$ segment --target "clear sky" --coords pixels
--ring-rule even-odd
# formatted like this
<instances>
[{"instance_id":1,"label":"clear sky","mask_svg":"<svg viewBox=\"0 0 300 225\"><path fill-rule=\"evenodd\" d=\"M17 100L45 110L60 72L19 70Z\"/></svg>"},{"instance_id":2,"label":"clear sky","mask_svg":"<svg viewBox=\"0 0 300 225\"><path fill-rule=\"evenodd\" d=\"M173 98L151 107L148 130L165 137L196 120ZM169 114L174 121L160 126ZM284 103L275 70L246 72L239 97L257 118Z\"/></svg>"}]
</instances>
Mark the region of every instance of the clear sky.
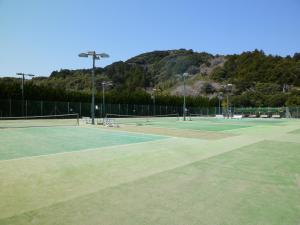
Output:
<instances>
[{"instance_id":1,"label":"clear sky","mask_svg":"<svg viewBox=\"0 0 300 225\"><path fill-rule=\"evenodd\" d=\"M136 55L148 51L185 48L217 54L231 54L256 49L262 49L268 54L273 54L285 56L300 51L300 0L142 0L0 0L0 76L7 75L13 75L17 72L30 73L47 76L54 70L65 69L87 68L91 67L91 60L77 57L78 53L87 50L94 50L110 54L111 58L98 62L96 66L103 66L119 60L125 60Z\"/></svg>"}]
</instances>

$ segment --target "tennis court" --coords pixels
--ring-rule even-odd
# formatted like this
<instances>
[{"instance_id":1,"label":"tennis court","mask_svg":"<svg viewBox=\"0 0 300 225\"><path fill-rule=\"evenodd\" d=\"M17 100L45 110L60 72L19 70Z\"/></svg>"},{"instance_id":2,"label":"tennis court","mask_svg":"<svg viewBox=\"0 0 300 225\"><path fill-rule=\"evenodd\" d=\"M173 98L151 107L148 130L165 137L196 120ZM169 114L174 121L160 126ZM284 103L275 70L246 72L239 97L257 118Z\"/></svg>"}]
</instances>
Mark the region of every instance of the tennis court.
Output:
<instances>
[{"instance_id":1,"label":"tennis court","mask_svg":"<svg viewBox=\"0 0 300 225\"><path fill-rule=\"evenodd\" d=\"M16 121L12 123L0 120L0 222L5 225L16 224L113 224L162 224L259 224L270 225L285 224L300 225L300 121L296 120L249 119L235 120L208 118L195 118L190 121L184 121L180 118L170 116L150 118L113 118L119 127L105 127L101 125L78 124L76 118L68 119L64 118L58 119Z\"/></svg>"},{"instance_id":2,"label":"tennis court","mask_svg":"<svg viewBox=\"0 0 300 225\"><path fill-rule=\"evenodd\" d=\"M110 132L95 128L62 126L55 126L51 127L34 127L15 129L10 129L0 130L0 160L18 158L22 157L35 156L76 151L86 150L116 145L130 144L148 141L160 140L167 137L160 136L137 134L122 132Z\"/></svg>"}]
</instances>

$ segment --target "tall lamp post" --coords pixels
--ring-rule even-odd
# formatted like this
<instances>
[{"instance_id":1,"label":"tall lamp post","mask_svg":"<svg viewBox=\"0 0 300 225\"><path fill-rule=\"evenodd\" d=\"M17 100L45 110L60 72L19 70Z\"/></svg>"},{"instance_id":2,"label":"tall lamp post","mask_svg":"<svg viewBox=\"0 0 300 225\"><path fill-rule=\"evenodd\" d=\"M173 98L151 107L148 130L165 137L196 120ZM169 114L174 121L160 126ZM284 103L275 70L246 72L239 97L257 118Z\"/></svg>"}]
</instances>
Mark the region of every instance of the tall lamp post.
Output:
<instances>
[{"instance_id":1,"label":"tall lamp post","mask_svg":"<svg viewBox=\"0 0 300 225\"><path fill-rule=\"evenodd\" d=\"M183 99L183 120L186 121L186 84L185 80L186 82L186 77L190 76L189 75L188 73L184 73L181 75L183 79L183 96L184 94Z\"/></svg>"},{"instance_id":2,"label":"tall lamp post","mask_svg":"<svg viewBox=\"0 0 300 225\"><path fill-rule=\"evenodd\" d=\"M151 96L153 100L153 114L155 117L156 113L156 104L155 99L156 101L155 96L156 89L155 88L151 89L153 90L152 96Z\"/></svg>"},{"instance_id":3,"label":"tall lamp post","mask_svg":"<svg viewBox=\"0 0 300 225\"><path fill-rule=\"evenodd\" d=\"M223 92L219 92L218 94L219 106L219 116L221 113L221 101L223 98Z\"/></svg>"},{"instance_id":4,"label":"tall lamp post","mask_svg":"<svg viewBox=\"0 0 300 225\"><path fill-rule=\"evenodd\" d=\"M106 111L105 110L105 86L111 86L112 84L112 82L110 81L103 81L102 84L102 114L104 115L102 115L104 119Z\"/></svg>"},{"instance_id":5,"label":"tall lamp post","mask_svg":"<svg viewBox=\"0 0 300 225\"><path fill-rule=\"evenodd\" d=\"M96 60L100 60L100 58L108 58L109 56L108 54L104 53L97 53L94 51L87 51L89 52L81 53L80 52L79 57L83 57L87 58L87 57L91 56L93 60L92 75L92 96L91 111L92 123L94 126L95 122L95 62Z\"/></svg>"},{"instance_id":6,"label":"tall lamp post","mask_svg":"<svg viewBox=\"0 0 300 225\"><path fill-rule=\"evenodd\" d=\"M227 97L227 111L228 119L230 117L229 108L229 103L230 105L229 99L229 95L232 89L232 84L228 84L226 85Z\"/></svg>"},{"instance_id":7,"label":"tall lamp post","mask_svg":"<svg viewBox=\"0 0 300 225\"><path fill-rule=\"evenodd\" d=\"M21 83L22 99L22 116L24 116L24 94L25 92L24 87L25 79L26 75L28 77L33 77L36 75L30 74L20 73L16 73L16 75L21 76L22 76L21 81L22 79Z\"/></svg>"}]
</instances>

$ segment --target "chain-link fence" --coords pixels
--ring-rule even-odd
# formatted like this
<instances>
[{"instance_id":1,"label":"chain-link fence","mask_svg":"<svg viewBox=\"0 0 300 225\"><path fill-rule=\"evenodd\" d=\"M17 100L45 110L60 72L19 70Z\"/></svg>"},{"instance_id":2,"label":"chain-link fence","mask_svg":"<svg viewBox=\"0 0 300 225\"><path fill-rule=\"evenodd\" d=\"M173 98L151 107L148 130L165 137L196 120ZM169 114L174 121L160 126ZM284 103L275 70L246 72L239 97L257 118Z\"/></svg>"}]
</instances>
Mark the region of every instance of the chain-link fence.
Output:
<instances>
[{"instance_id":1,"label":"chain-link fence","mask_svg":"<svg viewBox=\"0 0 300 225\"><path fill-rule=\"evenodd\" d=\"M78 113L80 117L84 116L88 118L91 114L91 103L75 102L65 102L43 101L19 100L7 99L5 100L0 100L0 117L36 116L55 115ZM187 107L187 115L206 116L214 116L218 114L228 115L239 114L244 116L259 117L262 115L269 117L276 115L287 118L300 118L300 107L280 107L276 108L272 107L260 107L256 108L250 107L233 107L229 108L215 107L202 107ZM95 113L95 117L102 117L106 114L134 115L141 116L148 116L159 115L176 114L183 115L183 106L159 105L155 105L121 104L106 104L103 106L100 102L96 102Z\"/></svg>"},{"instance_id":2,"label":"chain-link fence","mask_svg":"<svg viewBox=\"0 0 300 225\"><path fill-rule=\"evenodd\" d=\"M24 102L21 100L16 100L9 99L5 100L0 100L0 116L3 117L33 116L56 115L78 113L81 117L86 116L87 117L91 115L91 104L82 102L64 102L42 101L37 101L25 100ZM141 116L162 115L178 113L182 113L182 107L178 106L162 105L148 105L126 104L105 104L103 107L102 103L95 103L95 113L96 117L102 117L106 114L137 115Z\"/></svg>"}]
</instances>

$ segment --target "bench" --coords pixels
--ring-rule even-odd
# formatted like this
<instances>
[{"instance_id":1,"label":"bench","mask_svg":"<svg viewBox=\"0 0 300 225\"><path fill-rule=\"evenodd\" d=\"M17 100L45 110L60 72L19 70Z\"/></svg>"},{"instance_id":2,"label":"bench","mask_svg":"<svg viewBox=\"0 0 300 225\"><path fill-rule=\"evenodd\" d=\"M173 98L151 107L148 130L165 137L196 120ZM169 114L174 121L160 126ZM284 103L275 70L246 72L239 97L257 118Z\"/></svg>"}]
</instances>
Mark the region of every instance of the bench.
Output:
<instances>
[{"instance_id":1,"label":"bench","mask_svg":"<svg viewBox=\"0 0 300 225\"><path fill-rule=\"evenodd\" d=\"M252 114L247 117L251 118L255 118L258 117L254 114Z\"/></svg>"},{"instance_id":2,"label":"bench","mask_svg":"<svg viewBox=\"0 0 300 225\"><path fill-rule=\"evenodd\" d=\"M236 119L242 119L243 117L243 115L233 115L233 117L231 118Z\"/></svg>"},{"instance_id":3,"label":"bench","mask_svg":"<svg viewBox=\"0 0 300 225\"><path fill-rule=\"evenodd\" d=\"M225 117L222 115L216 115L215 118L222 119Z\"/></svg>"},{"instance_id":4,"label":"bench","mask_svg":"<svg viewBox=\"0 0 300 225\"><path fill-rule=\"evenodd\" d=\"M263 114L259 116L261 117L259 118L269 118L269 116L265 114Z\"/></svg>"},{"instance_id":5,"label":"bench","mask_svg":"<svg viewBox=\"0 0 300 225\"><path fill-rule=\"evenodd\" d=\"M87 124L92 124L92 119L89 117L82 117L82 121L86 123Z\"/></svg>"},{"instance_id":6,"label":"bench","mask_svg":"<svg viewBox=\"0 0 300 225\"><path fill-rule=\"evenodd\" d=\"M272 118L277 118L277 119L282 117L279 115L272 115Z\"/></svg>"}]
</instances>

